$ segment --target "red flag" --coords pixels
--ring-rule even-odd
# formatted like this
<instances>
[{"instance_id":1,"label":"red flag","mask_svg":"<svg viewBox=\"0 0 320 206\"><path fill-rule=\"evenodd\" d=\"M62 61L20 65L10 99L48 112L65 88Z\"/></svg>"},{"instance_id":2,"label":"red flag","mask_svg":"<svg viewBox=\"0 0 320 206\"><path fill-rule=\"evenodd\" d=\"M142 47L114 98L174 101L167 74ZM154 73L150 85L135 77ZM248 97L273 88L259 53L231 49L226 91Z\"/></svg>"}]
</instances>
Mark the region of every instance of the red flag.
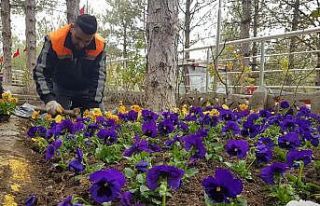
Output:
<instances>
[{"instance_id":1,"label":"red flag","mask_svg":"<svg viewBox=\"0 0 320 206\"><path fill-rule=\"evenodd\" d=\"M84 6L79 10L79 14L82 15L85 13L85 6Z\"/></svg>"},{"instance_id":2,"label":"red flag","mask_svg":"<svg viewBox=\"0 0 320 206\"><path fill-rule=\"evenodd\" d=\"M19 47L13 55L13 58L18 57L20 54L19 49Z\"/></svg>"}]
</instances>

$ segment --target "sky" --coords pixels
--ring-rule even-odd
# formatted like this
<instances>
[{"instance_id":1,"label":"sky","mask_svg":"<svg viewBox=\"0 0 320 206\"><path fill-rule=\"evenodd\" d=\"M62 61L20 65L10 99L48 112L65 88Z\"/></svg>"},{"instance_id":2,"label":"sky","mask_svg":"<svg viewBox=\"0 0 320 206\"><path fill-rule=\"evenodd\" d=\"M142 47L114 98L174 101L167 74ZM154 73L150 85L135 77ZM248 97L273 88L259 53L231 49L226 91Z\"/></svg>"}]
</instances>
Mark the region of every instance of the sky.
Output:
<instances>
[{"instance_id":1,"label":"sky","mask_svg":"<svg viewBox=\"0 0 320 206\"><path fill-rule=\"evenodd\" d=\"M65 0L59 0L55 10L51 11L49 9L45 9L44 11L37 14L37 20L44 18L45 18L58 28L58 19L61 18L66 15L64 12L66 9ZM11 22L12 20L12 26L13 34L19 37L20 40L25 40L25 19L23 15L12 15ZM88 1L89 6L89 10L93 13L91 14L96 14L103 13L107 5L105 1L106 0L84 0L80 0L80 8L85 5L86 8L87 1Z\"/></svg>"}]
</instances>

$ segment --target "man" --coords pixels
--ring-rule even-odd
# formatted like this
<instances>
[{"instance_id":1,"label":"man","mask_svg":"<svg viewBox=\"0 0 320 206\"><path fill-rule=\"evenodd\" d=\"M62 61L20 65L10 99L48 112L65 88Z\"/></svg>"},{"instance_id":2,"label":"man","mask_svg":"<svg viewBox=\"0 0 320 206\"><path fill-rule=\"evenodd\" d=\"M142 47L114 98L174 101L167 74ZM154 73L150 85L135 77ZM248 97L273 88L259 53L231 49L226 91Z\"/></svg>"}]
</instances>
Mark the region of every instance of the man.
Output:
<instances>
[{"instance_id":1,"label":"man","mask_svg":"<svg viewBox=\"0 0 320 206\"><path fill-rule=\"evenodd\" d=\"M37 64L33 71L33 77L36 83L36 88L41 100L45 102L48 113L55 115L62 112L65 109L81 108L83 109L96 108L102 105L103 96L106 78L106 70L105 66L106 56L104 39L97 34L97 22L95 17L87 14L79 15L74 24L69 24L51 33L45 37L45 42L37 61Z\"/></svg>"}]
</instances>

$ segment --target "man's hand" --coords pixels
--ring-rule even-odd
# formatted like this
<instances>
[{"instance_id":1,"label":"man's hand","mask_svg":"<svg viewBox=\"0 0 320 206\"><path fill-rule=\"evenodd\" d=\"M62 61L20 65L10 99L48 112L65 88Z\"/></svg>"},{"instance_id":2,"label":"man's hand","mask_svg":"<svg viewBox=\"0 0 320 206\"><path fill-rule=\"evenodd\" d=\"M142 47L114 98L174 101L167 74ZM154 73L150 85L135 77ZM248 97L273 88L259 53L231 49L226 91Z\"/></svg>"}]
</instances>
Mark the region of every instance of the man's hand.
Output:
<instances>
[{"instance_id":1,"label":"man's hand","mask_svg":"<svg viewBox=\"0 0 320 206\"><path fill-rule=\"evenodd\" d=\"M53 116L55 116L57 114L62 114L64 110L63 108L57 101L53 100L53 101L48 102L45 107L46 107L47 112Z\"/></svg>"}]
</instances>

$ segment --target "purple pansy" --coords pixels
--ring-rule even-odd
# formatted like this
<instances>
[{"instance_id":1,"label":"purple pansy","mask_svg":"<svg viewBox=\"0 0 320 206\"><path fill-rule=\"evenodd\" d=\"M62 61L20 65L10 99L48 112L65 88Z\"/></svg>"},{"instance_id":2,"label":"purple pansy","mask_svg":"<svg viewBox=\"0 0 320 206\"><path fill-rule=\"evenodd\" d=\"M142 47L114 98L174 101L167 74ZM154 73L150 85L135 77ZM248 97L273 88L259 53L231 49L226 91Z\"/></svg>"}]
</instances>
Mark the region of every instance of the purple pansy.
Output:
<instances>
[{"instance_id":1,"label":"purple pansy","mask_svg":"<svg viewBox=\"0 0 320 206\"><path fill-rule=\"evenodd\" d=\"M143 134L149 137L152 137L153 138L157 136L158 132L158 131L157 127L156 122L152 121L146 121L148 122L144 122L142 125L142 130Z\"/></svg>"},{"instance_id":2,"label":"purple pansy","mask_svg":"<svg viewBox=\"0 0 320 206\"><path fill-rule=\"evenodd\" d=\"M142 109L142 116L143 120L147 122L150 121L156 121L158 118L160 116L152 111L144 109L143 111Z\"/></svg>"},{"instance_id":3,"label":"purple pansy","mask_svg":"<svg viewBox=\"0 0 320 206\"><path fill-rule=\"evenodd\" d=\"M159 180L163 178L167 181L168 185L170 188L175 190L179 188L181 184L181 180L184 174L183 170L173 166L165 165L157 165L159 166L155 166L148 170L146 178L146 183L147 187L151 190L154 190L158 188L160 184Z\"/></svg>"},{"instance_id":4,"label":"purple pansy","mask_svg":"<svg viewBox=\"0 0 320 206\"><path fill-rule=\"evenodd\" d=\"M159 123L158 128L158 129L160 133L161 134L165 135L170 133L174 130L174 126L173 122L169 119L164 119L163 121Z\"/></svg>"},{"instance_id":5,"label":"purple pansy","mask_svg":"<svg viewBox=\"0 0 320 206\"><path fill-rule=\"evenodd\" d=\"M72 203L73 196L72 198L72 196L68 196L68 197L64 199L61 203L58 204L58 206L82 206L83 204L76 203Z\"/></svg>"},{"instance_id":6,"label":"purple pansy","mask_svg":"<svg viewBox=\"0 0 320 206\"><path fill-rule=\"evenodd\" d=\"M25 206L36 206L37 204L38 199L37 198L35 195L32 195L28 197L25 203Z\"/></svg>"},{"instance_id":7,"label":"purple pansy","mask_svg":"<svg viewBox=\"0 0 320 206\"><path fill-rule=\"evenodd\" d=\"M143 161L143 160L139 162L135 165L135 167L138 171L143 173L147 172L149 164L147 161Z\"/></svg>"},{"instance_id":8,"label":"purple pansy","mask_svg":"<svg viewBox=\"0 0 320 206\"><path fill-rule=\"evenodd\" d=\"M76 153L77 154L76 158L71 161L68 166L69 170L73 170L77 173L80 173L84 171L85 167L85 165L83 163L83 153L81 149L79 148L77 148Z\"/></svg>"},{"instance_id":9,"label":"purple pansy","mask_svg":"<svg viewBox=\"0 0 320 206\"><path fill-rule=\"evenodd\" d=\"M261 169L260 178L261 176L262 180L268 184L275 184L274 177L277 176L283 175L286 170L288 169L288 165L284 163L276 162Z\"/></svg>"},{"instance_id":10,"label":"purple pansy","mask_svg":"<svg viewBox=\"0 0 320 206\"><path fill-rule=\"evenodd\" d=\"M134 198L132 193L127 191L128 192L123 192L125 193L121 194L120 200L121 206L142 206L144 205L138 202L135 202Z\"/></svg>"},{"instance_id":11,"label":"purple pansy","mask_svg":"<svg viewBox=\"0 0 320 206\"><path fill-rule=\"evenodd\" d=\"M249 145L247 141L245 140L230 140L232 139L228 140L226 145L225 148L227 153L231 156L236 156L241 159L245 158L249 149Z\"/></svg>"},{"instance_id":12,"label":"purple pansy","mask_svg":"<svg viewBox=\"0 0 320 206\"><path fill-rule=\"evenodd\" d=\"M257 161L260 163L267 163L271 161L272 157L272 148L271 148L266 145L262 143L258 143L256 146L256 150L255 152Z\"/></svg>"},{"instance_id":13,"label":"purple pansy","mask_svg":"<svg viewBox=\"0 0 320 206\"><path fill-rule=\"evenodd\" d=\"M84 134L85 137L92 137L98 129L99 127L100 126L96 123L92 123L88 125L86 130Z\"/></svg>"},{"instance_id":14,"label":"purple pansy","mask_svg":"<svg viewBox=\"0 0 320 206\"><path fill-rule=\"evenodd\" d=\"M287 149L293 149L300 146L301 144L301 142L297 133L293 132L288 133L278 138L278 143L279 147Z\"/></svg>"},{"instance_id":15,"label":"purple pansy","mask_svg":"<svg viewBox=\"0 0 320 206\"><path fill-rule=\"evenodd\" d=\"M183 138L184 145L186 150L189 151L193 148L195 151L196 152L192 155L191 159L200 159L204 158L206 153L206 149L204 143L203 144L203 139L200 135L194 134L189 135L184 137Z\"/></svg>"},{"instance_id":16,"label":"purple pansy","mask_svg":"<svg viewBox=\"0 0 320 206\"><path fill-rule=\"evenodd\" d=\"M180 137L177 135L175 135L173 139L170 139L165 142L165 146L168 148L171 148L176 142L180 141Z\"/></svg>"},{"instance_id":17,"label":"purple pansy","mask_svg":"<svg viewBox=\"0 0 320 206\"><path fill-rule=\"evenodd\" d=\"M289 166L294 167L299 167L299 164L295 163L298 161L303 161L304 165L311 163L312 159L312 150L299 150L301 151L296 150L292 150L288 152L286 158L287 158L287 162Z\"/></svg>"},{"instance_id":18,"label":"purple pansy","mask_svg":"<svg viewBox=\"0 0 320 206\"><path fill-rule=\"evenodd\" d=\"M289 108L290 106L289 102L285 100L284 100L280 102L280 108L285 109Z\"/></svg>"},{"instance_id":19,"label":"purple pansy","mask_svg":"<svg viewBox=\"0 0 320 206\"><path fill-rule=\"evenodd\" d=\"M138 136L135 136L135 141L130 148L126 149L123 153L123 155L127 157L131 156L135 153L138 153L143 151L146 152L150 153L154 151L153 150L149 148L149 144L148 141L142 139Z\"/></svg>"},{"instance_id":20,"label":"purple pansy","mask_svg":"<svg viewBox=\"0 0 320 206\"><path fill-rule=\"evenodd\" d=\"M32 138L35 137L39 136L42 137L46 137L47 129L45 127L41 126L34 126L30 128L29 129L27 133L28 136Z\"/></svg>"},{"instance_id":21,"label":"purple pansy","mask_svg":"<svg viewBox=\"0 0 320 206\"><path fill-rule=\"evenodd\" d=\"M233 135L237 135L240 134L240 129L238 124L234 121L228 121L222 129L222 134L225 135L228 133L226 132L232 132Z\"/></svg>"},{"instance_id":22,"label":"purple pansy","mask_svg":"<svg viewBox=\"0 0 320 206\"><path fill-rule=\"evenodd\" d=\"M62 144L62 140L58 139L52 143L48 145L45 151L45 159L48 160L52 159L54 157L56 150L58 150L60 148Z\"/></svg>"},{"instance_id":23,"label":"purple pansy","mask_svg":"<svg viewBox=\"0 0 320 206\"><path fill-rule=\"evenodd\" d=\"M122 173L115 169L109 169L107 170L103 170L97 171L91 174L90 173L89 180L90 180L92 184L89 190L91 194L92 199L96 202L101 204L104 202L109 202L115 200L120 195L121 189L124 186L125 182L125 177Z\"/></svg>"},{"instance_id":24,"label":"purple pansy","mask_svg":"<svg viewBox=\"0 0 320 206\"><path fill-rule=\"evenodd\" d=\"M112 128L98 130L100 131L97 133L97 137L102 140L103 140L105 144L109 145L114 144L117 140L117 133L114 127Z\"/></svg>"},{"instance_id":25,"label":"purple pansy","mask_svg":"<svg viewBox=\"0 0 320 206\"><path fill-rule=\"evenodd\" d=\"M212 202L217 203L226 203L230 202L230 198L235 198L241 193L243 189L243 185L240 179L235 178L229 170L221 168L217 168L215 172L215 176L210 176L204 179L202 183L203 186L206 193Z\"/></svg>"},{"instance_id":26,"label":"purple pansy","mask_svg":"<svg viewBox=\"0 0 320 206\"><path fill-rule=\"evenodd\" d=\"M85 127L84 123L80 122L74 122L72 126L71 131L70 133L73 134L77 134L75 133L80 132L84 130L85 128Z\"/></svg>"}]
</instances>

